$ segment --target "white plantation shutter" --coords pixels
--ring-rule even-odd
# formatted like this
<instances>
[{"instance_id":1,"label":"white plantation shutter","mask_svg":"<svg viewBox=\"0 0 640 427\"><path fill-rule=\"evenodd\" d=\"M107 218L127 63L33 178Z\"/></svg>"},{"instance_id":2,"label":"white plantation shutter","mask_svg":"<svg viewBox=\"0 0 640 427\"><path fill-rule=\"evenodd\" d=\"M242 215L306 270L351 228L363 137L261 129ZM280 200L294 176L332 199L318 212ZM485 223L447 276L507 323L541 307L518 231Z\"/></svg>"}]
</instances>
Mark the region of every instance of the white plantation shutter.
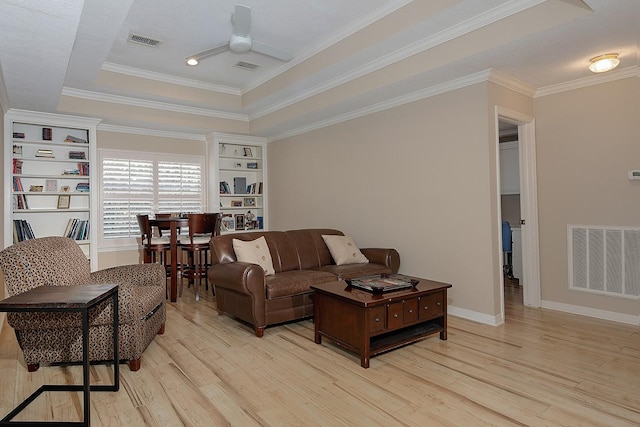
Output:
<instances>
[{"instance_id":1,"label":"white plantation shutter","mask_svg":"<svg viewBox=\"0 0 640 427\"><path fill-rule=\"evenodd\" d=\"M104 150L101 153L101 188L102 226L101 241L103 245L114 246L108 242L113 242L117 239L127 239L132 241L140 235L136 215L141 214L152 215L156 212L202 212L204 204L202 166L203 158L162 155L151 153L116 152Z\"/></svg>"}]
</instances>

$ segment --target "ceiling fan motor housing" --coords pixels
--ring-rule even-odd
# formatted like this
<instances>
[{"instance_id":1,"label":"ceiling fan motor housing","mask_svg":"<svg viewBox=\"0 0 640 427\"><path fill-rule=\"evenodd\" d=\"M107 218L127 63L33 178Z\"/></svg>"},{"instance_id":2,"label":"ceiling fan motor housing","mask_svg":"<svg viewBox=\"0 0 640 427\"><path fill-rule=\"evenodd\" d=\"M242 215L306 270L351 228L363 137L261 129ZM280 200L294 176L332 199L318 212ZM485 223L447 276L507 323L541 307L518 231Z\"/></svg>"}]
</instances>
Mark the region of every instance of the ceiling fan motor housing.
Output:
<instances>
[{"instance_id":1,"label":"ceiling fan motor housing","mask_svg":"<svg viewBox=\"0 0 640 427\"><path fill-rule=\"evenodd\" d=\"M230 50L237 53L243 53L247 52L251 49L252 43L250 35L244 36L240 36L233 34L230 39L229 46Z\"/></svg>"}]
</instances>

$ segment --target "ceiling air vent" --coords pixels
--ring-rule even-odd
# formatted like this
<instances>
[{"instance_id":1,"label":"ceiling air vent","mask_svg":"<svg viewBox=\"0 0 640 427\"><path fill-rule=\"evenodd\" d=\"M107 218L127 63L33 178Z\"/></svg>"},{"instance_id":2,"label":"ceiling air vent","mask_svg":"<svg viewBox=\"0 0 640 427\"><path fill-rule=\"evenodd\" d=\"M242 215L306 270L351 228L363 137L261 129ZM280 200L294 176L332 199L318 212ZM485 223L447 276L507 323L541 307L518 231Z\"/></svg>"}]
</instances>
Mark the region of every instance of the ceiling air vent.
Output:
<instances>
[{"instance_id":1,"label":"ceiling air vent","mask_svg":"<svg viewBox=\"0 0 640 427\"><path fill-rule=\"evenodd\" d=\"M247 70L253 71L260 67L259 66L259 65L251 63L245 62L246 61L241 61L234 65L234 67L235 67Z\"/></svg>"},{"instance_id":2,"label":"ceiling air vent","mask_svg":"<svg viewBox=\"0 0 640 427\"><path fill-rule=\"evenodd\" d=\"M128 41L139 44L152 47L156 47L162 42L158 40L157 40L147 37L131 33L129 36Z\"/></svg>"}]
</instances>

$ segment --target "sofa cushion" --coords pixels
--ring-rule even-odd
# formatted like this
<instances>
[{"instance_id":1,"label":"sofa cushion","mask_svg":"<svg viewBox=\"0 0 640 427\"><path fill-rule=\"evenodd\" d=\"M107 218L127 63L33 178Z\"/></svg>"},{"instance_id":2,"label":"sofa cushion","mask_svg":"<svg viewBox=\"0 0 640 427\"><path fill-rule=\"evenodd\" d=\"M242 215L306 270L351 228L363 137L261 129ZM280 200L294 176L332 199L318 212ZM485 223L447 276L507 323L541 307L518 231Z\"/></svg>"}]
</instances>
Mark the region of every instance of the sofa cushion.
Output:
<instances>
[{"instance_id":1,"label":"sofa cushion","mask_svg":"<svg viewBox=\"0 0 640 427\"><path fill-rule=\"evenodd\" d=\"M347 236L324 235L322 236L329 250L336 265L367 263L370 262L361 252L351 237Z\"/></svg>"},{"instance_id":2,"label":"sofa cushion","mask_svg":"<svg viewBox=\"0 0 640 427\"><path fill-rule=\"evenodd\" d=\"M312 270L290 270L292 271L281 272L271 276L266 276L266 299L272 299L280 297L284 297L311 292L310 286L316 284L330 282L338 280L336 276L328 272Z\"/></svg>"},{"instance_id":3,"label":"sofa cushion","mask_svg":"<svg viewBox=\"0 0 640 427\"><path fill-rule=\"evenodd\" d=\"M275 272L271 255L266 241L264 236L262 236L257 239L250 241L245 241L237 239L233 239L233 247L238 261L256 264L260 265L265 272L265 275L274 275Z\"/></svg>"}]
</instances>

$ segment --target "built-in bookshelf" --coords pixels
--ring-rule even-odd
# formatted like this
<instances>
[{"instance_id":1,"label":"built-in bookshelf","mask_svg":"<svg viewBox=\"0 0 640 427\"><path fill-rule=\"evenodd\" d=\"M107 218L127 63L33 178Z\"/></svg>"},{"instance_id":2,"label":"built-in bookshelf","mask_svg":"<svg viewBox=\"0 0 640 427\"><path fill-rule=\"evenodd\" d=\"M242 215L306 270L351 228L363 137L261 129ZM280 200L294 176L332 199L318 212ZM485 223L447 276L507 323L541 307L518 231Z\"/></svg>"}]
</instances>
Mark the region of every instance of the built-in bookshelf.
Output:
<instances>
[{"instance_id":1,"label":"built-in bookshelf","mask_svg":"<svg viewBox=\"0 0 640 427\"><path fill-rule=\"evenodd\" d=\"M57 235L70 237L77 241L91 262L92 270L97 268L96 222L97 218L97 195L92 190L92 184L96 183L94 166L96 155L96 128L99 120L80 117L16 110L9 110L5 115L5 182L10 191L5 191L5 247L25 239Z\"/></svg>"},{"instance_id":2,"label":"built-in bookshelf","mask_svg":"<svg viewBox=\"0 0 640 427\"><path fill-rule=\"evenodd\" d=\"M221 212L222 216L221 233L228 233L245 231L262 230L267 228L266 215L267 211L266 152L266 141L262 138L251 137L236 135L215 133L207 136L210 165L209 170L214 172L209 180L210 193L209 197L210 203L209 210L213 212Z\"/></svg>"}]
</instances>

